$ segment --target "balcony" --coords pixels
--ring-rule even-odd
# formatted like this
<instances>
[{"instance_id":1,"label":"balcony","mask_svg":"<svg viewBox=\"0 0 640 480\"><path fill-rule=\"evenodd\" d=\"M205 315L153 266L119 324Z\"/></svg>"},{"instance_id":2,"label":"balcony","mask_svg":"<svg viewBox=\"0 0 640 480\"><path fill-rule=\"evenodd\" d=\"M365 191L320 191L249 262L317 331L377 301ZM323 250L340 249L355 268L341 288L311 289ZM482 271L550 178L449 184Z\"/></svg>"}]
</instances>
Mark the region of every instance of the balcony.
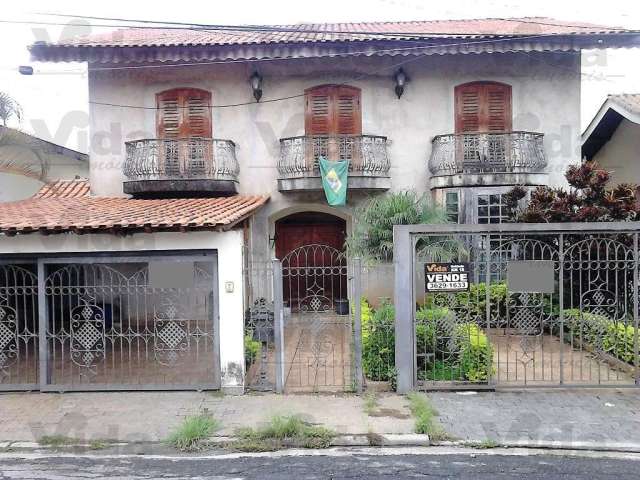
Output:
<instances>
[{"instance_id":1,"label":"balcony","mask_svg":"<svg viewBox=\"0 0 640 480\"><path fill-rule=\"evenodd\" d=\"M547 183L545 170L547 163L543 146L543 134L533 132L515 131L503 133L484 133L439 135L433 138L429 169L431 173L431 188L438 188L489 185L493 186L522 184L527 185L537 185Z\"/></svg>"},{"instance_id":2,"label":"balcony","mask_svg":"<svg viewBox=\"0 0 640 480\"><path fill-rule=\"evenodd\" d=\"M322 190L318 159L321 156L330 160L349 160L349 166L348 189L355 190L381 191L391 188L389 175L390 165L387 149L387 138L382 136L360 135L343 135L339 136L303 136L280 139L281 153L278 165L278 189L282 192L309 191L318 191Z\"/></svg>"},{"instance_id":3,"label":"balcony","mask_svg":"<svg viewBox=\"0 0 640 480\"><path fill-rule=\"evenodd\" d=\"M138 197L161 196L195 196L228 195L237 193L239 167L235 153L235 145L233 141L207 138L194 138L190 139L145 139L126 142L126 158L123 168L125 179L123 186L124 192Z\"/></svg>"}]
</instances>

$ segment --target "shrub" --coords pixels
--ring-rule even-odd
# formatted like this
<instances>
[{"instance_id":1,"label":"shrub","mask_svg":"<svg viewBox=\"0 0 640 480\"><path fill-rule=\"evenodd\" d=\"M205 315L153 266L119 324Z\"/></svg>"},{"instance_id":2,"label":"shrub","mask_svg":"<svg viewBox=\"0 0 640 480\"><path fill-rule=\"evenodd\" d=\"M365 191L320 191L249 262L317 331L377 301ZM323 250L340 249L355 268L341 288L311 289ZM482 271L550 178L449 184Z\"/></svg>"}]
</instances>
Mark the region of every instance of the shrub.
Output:
<instances>
[{"instance_id":1,"label":"shrub","mask_svg":"<svg viewBox=\"0 0 640 480\"><path fill-rule=\"evenodd\" d=\"M388 381L393 378L395 369L395 310L393 305L386 299L373 313L367 303L367 315L365 316L363 308L362 320L363 362L363 368L366 378L376 381Z\"/></svg>"},{"instance_id":2,"label":"shrub","mask_svg":"<svg viewBox=\"0 0 640 480\"><path fill-rule=\"evenodd\" d=\"M603 351L610 354L619 359L628 363L633 363L634 357L634 338L636 333L633 325L627 325L622 322L616 322L603 315L595 314L577 309L568 309L564 311L565 323L565 332L569 333L573 338L581 338L584 343L599 348Z\"/></svg>"},{"instance_id":3,"label":"shrub","mask_svg":"<svg viewBox=\"0 0 640 480\"><path fill-rule=\"evenodd\" d=\"M465 380L472 382L485 382L489 379L489 375L492 368L493 349L485 333L474 323L465 323L458 326L456 330L457 337L461 338L458 363L461 373Z\"/></svg>"},{"instance_id":4,"label":"shrub","mask_svg":"<svg viewBox=\"0 0 640 480\"><path fill-rule=\"evenodd\" d=\"M253 331L250 331L245 334L244 342L245 358L245 365L247 369L252 365L259 356L261 352L261 342L253 339Z\"/></svg>"}]
</instances>

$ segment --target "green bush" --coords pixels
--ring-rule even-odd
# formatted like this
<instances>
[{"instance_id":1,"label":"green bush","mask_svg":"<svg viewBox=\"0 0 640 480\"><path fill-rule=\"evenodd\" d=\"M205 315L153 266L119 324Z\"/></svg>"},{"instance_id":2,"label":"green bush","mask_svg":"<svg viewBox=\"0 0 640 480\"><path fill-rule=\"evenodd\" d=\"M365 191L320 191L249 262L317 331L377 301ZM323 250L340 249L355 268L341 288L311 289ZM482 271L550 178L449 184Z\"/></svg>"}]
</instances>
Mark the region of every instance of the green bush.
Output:
<instances>
[{"instance_id":1,"label":"green bush","mask_svg":"<svg viewBox=\"0 0 640 480\"><path fill-rule=\"evenodd\" d=\"M460 350L459 352L458 363L461 373L465 380L473 382L484 382L488 381L490 372L492 368L493 349L485 333L474 323L465 323L458 326L456 330L456 335L461 339L459 343Z\"/></svg>"},{"instance_id":2,"label":"green bush","mask_svg":"<svg viewBox=\"0 0 640 480\"><path fill-rule=\"evenodd\" d=\"M391 381L395 374L395 308L389 301L384 301L374 312L365 300L366 308L362 307L362 316L363 368L366 378L375 381Z\"/></svg>"},{"instance_id":3,"label":"green bush","mask_svg":"<svg viewBox=\"0 0 640 480\"><path fill-rule=\"evenodd\" d=\"M253 331L248 331L245 335L244 341L245 359L245 365L247 369L252 365L259 356L261 352L261 342L253 339Z\"/></svg>"},{"instance_id":4,"label":"green bush","mask_svg":"<svg viewBox=\"0 0 640 480\"><path fill-rule=\"evenodd\" d=\"M573 339L581 339L585 343L592 346L600 346L603 351L619 359L628 363L633 363L634 357L634 338L636 333L633 325L626 325L621 322L616 322L605 316L582 311L578 309L568 309L564 311L565 323L565 332L570 334Z\"/></svg>"}]
</instances>

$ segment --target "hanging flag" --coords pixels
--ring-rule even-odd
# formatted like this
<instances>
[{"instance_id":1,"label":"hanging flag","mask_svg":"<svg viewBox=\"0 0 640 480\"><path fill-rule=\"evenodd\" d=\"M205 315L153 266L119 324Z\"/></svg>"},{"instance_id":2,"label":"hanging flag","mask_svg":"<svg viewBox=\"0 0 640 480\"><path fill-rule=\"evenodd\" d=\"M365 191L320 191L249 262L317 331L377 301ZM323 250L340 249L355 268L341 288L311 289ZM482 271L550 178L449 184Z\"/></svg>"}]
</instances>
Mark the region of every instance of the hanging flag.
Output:
<instances>
[{"instance_id":1,"label":"hanging flag","mask_svg":"<svg viewBox=\"0 0 640 480\"><path fill-rule=\"evenodd\" d=\"M348 169L349 161L340 161L336 162L327 160L323 157L318 158L323 187L329 205L334 206L341 206L346 204Z\"/></svg>"}]
</instances>

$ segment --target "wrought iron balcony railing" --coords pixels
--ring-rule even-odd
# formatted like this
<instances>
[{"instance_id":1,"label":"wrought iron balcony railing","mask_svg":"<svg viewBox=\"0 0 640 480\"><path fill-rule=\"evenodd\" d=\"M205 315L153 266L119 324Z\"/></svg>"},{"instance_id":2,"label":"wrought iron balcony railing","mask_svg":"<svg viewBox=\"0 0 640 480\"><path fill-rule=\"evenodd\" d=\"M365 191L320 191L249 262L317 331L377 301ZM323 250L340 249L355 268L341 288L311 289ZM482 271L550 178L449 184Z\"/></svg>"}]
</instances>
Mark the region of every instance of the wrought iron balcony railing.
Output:
<instances>
[{"instance_id":1,"label":"wrought iron balcony railing","mask_svg":"<svg viewBox=\"0 0 640 480\"><path fill-rule=\"evenodd\" d=\"M547 164L543 146L543 134L533 132L516 131L501 133L473 133L438 135L432 139L432 151L429 163L429 169L432 175L437 176L460 174L505 173L539 173L543 171Z\"/></svg>"},{"instance_id":2,"label":"wrought iron balcony railing","mask_svg":"<svg viewBox=\"0 0 640 480\"><path fill-rule=\"evenodd\" d=\"M152 180L216 180L237 182L240 168L235 153L235 145L233 141L208 138L190 138L186 139L145 139L126 142L126 159L122 170L128 182Z\"/></svg>"},{"instance_id":3,"label":"wrought iron balcony railing","mask_svg":"<svg viewBox=\"0 0 640 480\"><path fill-rule=\"evenodd\" d=\"M387 148L387 138L383 136L359 135L341 135L339 136L303 136L280 139L281 152L278 164L278 171L280 179L289 179L319 176L318 158L322 156L330 161L349 160L349 176L388 177L390 164Z\"/></svg>"}]
</instances>

